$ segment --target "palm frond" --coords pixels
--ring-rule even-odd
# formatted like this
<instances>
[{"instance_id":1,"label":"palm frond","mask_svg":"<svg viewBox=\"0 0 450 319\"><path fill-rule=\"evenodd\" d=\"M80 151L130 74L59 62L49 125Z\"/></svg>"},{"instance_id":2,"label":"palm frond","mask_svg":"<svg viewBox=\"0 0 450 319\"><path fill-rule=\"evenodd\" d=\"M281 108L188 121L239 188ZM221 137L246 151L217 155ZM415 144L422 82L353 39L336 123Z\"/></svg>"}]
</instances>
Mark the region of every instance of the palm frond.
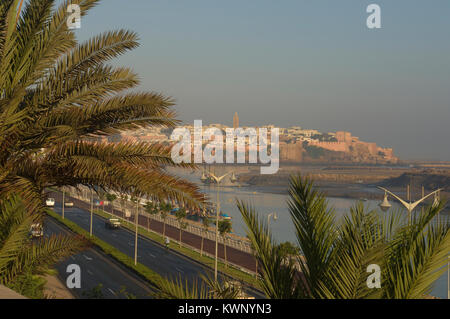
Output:
<instances>
[{"instance_id":1,"label":"palm frond","mask_svg":"<svg viewBox=\"0 0 450 319\"><path fill-rule=\"evenodd\" d=\"M338 232L335 223L335 213L333 209L328 208L326 200L324 195L313 188L313 184L309 179L299 176L291 178L290 182L288 207L295 227L298 244L300 248L302 256L298 260L307 285L304 289L310 290L315 298L320 296L314 295L320 285L326 284L326 275L335 252L333 248L336 241Z\"/></svg>"},{"instance_id":2,"label":"palm frond","mask_svg":"<svg viewBox=\"0 0 450 319\"><path fill-rule=\"evenodd\" d=\"M262 287L265 293L269 298L276 299L288 299L305 297L304 290L300 289L300 284L303 280L291 261L286 262L274 243L268 227L262 221L257 218L255 210L245 204L241 201L237 201L237 206L247 227L247 235L253 246L261 268L262 276L259 280Z\"/></svg>"}]
</instances>

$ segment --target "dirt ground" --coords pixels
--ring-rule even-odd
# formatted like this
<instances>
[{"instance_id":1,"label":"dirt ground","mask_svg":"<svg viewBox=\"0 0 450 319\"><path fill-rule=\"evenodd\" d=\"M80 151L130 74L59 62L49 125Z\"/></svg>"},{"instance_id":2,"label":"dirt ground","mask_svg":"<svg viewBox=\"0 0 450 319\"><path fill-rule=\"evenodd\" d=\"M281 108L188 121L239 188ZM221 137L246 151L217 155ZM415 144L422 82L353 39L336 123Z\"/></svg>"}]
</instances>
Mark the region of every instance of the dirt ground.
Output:
<instances>
[{"instance_id":1,"label":"dirt ground","mask_svg":"<svg viewBox=\"0 0 450 319\"><path fill-rule=\"evenodd\" d=\"M68 288L61 281L57 276L51 275L46 275L45 278L47 281L47 283L45 287L45 294L48 298L55 299L74 299L74 297Z\"/></svg>"}]
</instances>

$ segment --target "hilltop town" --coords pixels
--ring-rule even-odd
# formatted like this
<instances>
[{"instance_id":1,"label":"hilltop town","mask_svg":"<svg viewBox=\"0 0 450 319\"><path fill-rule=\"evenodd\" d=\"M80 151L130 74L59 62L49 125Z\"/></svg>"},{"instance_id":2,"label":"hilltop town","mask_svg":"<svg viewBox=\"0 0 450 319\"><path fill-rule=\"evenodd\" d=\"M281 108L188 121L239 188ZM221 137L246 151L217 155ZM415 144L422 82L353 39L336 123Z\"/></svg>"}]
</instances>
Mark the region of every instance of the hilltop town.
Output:
<instances>
[{"instance_id":1,"label":"hilltop town","mask_svg":"<svg viewBox=\"0 0 450 319\"><path fill-rule=\"evenodd\" d=\"M279 128L279 137L280 163L298 164L303 163L350 163L373 164L397 164L399 160L395 155L392 148L383 148L372 142L366 142L362 141L357 137L346 131L328 132L324 133L314 129L305 129L299 126L294 126L286 128ZM161 127L152 127L148 128L143 128L133 131L125 131L120 134L107 138L109 142L126 141L144 141L151 142L170 143L170 136L173 130ZM222 124L209 124L202 127L203 131L212 128L216 128L224 132L229 126ZM246 130L247 126L239 126L239 118L236 112L233 118L233 128L240 127ZM194 129L194 125L183 125L183 127L189 129L193 136ZM270 130L276 127L273 125L265 125L257 128L265 128ZM246 150L252 148L246 140Z\"/></svg>"}]
</instances>

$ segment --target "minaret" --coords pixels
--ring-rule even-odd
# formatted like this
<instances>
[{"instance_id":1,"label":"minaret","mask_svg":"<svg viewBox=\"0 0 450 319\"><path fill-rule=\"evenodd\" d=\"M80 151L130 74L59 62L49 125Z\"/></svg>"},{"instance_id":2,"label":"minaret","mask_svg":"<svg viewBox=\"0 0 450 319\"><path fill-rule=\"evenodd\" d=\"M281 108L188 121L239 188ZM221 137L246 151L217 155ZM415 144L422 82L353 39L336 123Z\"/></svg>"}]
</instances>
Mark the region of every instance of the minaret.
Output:
<instances>
[{"instance_id":1,"label":"minaret","mask_svg":"<svg viewBox=\"0 0 450 319\"><path fill-rule=\"evenodd\" d=\"M235 112L233 119L233 128L235 129L239 127L239 118L237 112Z\"/></svg>"}]
</instances>

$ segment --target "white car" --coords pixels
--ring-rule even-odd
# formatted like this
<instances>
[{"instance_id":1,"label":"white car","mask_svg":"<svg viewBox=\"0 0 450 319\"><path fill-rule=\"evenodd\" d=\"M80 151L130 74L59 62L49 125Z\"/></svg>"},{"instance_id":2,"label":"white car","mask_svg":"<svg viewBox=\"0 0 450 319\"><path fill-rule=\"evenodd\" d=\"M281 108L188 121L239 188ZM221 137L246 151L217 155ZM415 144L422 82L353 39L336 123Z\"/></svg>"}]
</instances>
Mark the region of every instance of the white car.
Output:
<instances>
[{"instance_id":1,"label":"white car","mask_svg":"<svg viewBox=\"0 0 450 319\"><path fill-rule=\"evenodd\" d=\"M74 203L69 201L70 202L65 202L65 207L73 207L74 205Z\"/></svg>"},{"instance_id":2,"label":"white car","mask_svg":"<svg viewBox=\"0 0 450 319\"><path fill-rule=\"evenodd\" d=\"M46 206L49 207L54 207L55 205L55 199L53 198L48 198L45 203L46 203Z\"/></svg>"},{"instance_id":3,"label":"white car","mask_svg":"<svg viewBox=\"0 0 450 319\"><path fill-rule=\"evenodd\" d=\"M109 229L118 229L121 225L120 220L115 218L111 218L105 222L105 227Z\"/></svg>"},{"instance_id":4,"label":"white car","mask_svg":"<svg viewBox=\"0 0 450 319\"><path fill-rule=\"evenodd\" d=\"M43 228L42 224L39 223L35 223L31 225L30 231L33 238L38 238L43 236L44 235Z\"/></svg>"}]
</instances>

